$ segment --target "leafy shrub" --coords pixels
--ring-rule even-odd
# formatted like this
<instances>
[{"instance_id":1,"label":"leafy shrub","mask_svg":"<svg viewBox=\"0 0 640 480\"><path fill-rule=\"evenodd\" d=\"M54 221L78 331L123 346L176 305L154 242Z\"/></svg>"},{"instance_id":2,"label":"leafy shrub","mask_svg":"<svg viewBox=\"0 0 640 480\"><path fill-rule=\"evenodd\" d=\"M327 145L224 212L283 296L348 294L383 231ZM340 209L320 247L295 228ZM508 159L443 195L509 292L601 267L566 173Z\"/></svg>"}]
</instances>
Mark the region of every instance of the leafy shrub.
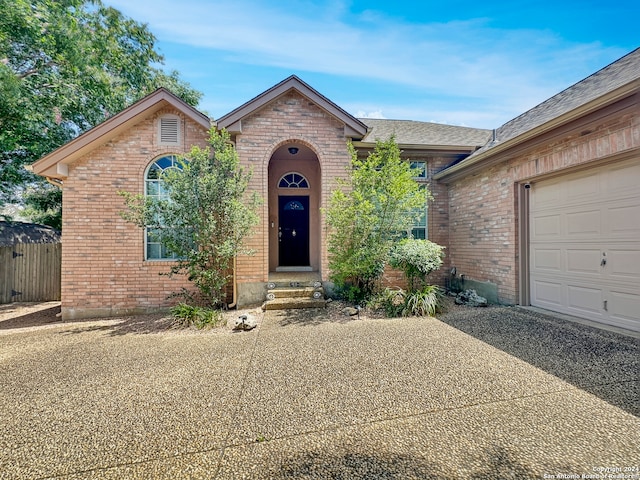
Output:
<instances>
[{"instance_id":1,"label":"leafy shrub","mask_svg":"<svg viewBox=\"0 0 640 480\"><path fill-rule=\"evenodd\" d=\"M185 303L181 303L172 307L170 311L172 315L176 320L176 323L183 326L194 326L199 329L201 329L207 326L212 327L217 325L222 320L222 314L220 310L213 309L189 305Z\"/></svg>"},{"instance_id":2,"label":"leafy shrub","mask_svg":"<svg viewBox=\"0 0 640 480\"><path fill-rule=\"evenodd\" d=\"M351 164L347 172L348 177L342 181L338 180L339 188L333 191L325 214L328 229L327 244L329 260L330 277L337 287L345 290L344 298L357 301L369 300L377 289L387 263L389 252L393 245L419 218L431 196L427 188L422 188L414 179L416 172L412 170L410 164L401 158L401 151L392 136L387 142L377 141L374 151L365 158L361 158L350 143Z\"/></svg>"},{"instance_id":3,"label":"leafy shrub","mask_svg":"<svg viewBox=\"0 0 640 480\"><path fill-rule=\"evenodd\" d=\"M433 316L443 309L442 301L444 296L442 289L434 285L427 285L421 290L409 293L406 297L404 316Z\"/></svg>"},{"instance_id":4,"label":"leafy shrub","mask_svg":"<svg viewBox=\"0 0 640 480\"><path fill-rule=\"evenodd\" d=\"M390 253L389 263L392 267L400 269L405 273L409 284L410 291L415 291L424 284L425 277L433 271L439 269L443 263L444 251L444 247L428 240L412 239L404 239L393 247Z\"/></svg>"},{"instance_id":5,"label":"leafy shrub","mask_svg":"<svg viewBox=\"0 0 640 480\"><path fill-rule=\"evenodd\" d=\"M406 293L403 289L395 288L386 288L380 292L369 302L369 306L375 310L383 310L388 317L395 317L402 316L405 306L405 301Z\"/></svg>"},{"instance_id":6,"label":"leafy shrub","mask_svg":"<svg viewBox=\"0 0 640 480\"><path fill-rule=\"evenodd\" d=\"M375 296L369 304L370 307L376 310L383 310L388 317L409 316L432 316L443 310L443 305L444 293L440 287L432 285L427 285L423 289L413 292L407 292L402 289L397 289L387 288Z\"/></svg>"}]
</instances>

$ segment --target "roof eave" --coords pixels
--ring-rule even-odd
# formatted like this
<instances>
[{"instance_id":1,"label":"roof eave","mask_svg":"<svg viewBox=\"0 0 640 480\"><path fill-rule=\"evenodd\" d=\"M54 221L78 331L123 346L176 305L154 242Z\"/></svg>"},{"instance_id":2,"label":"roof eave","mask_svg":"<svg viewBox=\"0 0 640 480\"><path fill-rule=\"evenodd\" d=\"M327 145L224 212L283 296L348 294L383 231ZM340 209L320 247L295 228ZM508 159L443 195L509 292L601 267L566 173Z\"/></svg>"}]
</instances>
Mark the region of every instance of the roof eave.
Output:
<instances>
[{"instance_id":1,"label":"roof eave","mask_svg":"<svg viewBox=\"0 0 640 480\"><path fill-rule=\"evenodd\" d=\"M516 146L582 117L608 105L632 95L640 89L640 79L636 79L616 89L551 120L493 147L485 151L472 156L457 164L438 173L432 177L436 180L451 181L465 176L472 170L476 170L483 161L506 151Z\"/></svg>"},{"instance_id":2,"label":"roof eave","mask_svg":"<svg viewBox=\"0 0 640 480\"><path fill-rule=\"evenodd\" d=\"M417 151L422 150L427 151L431 151L463 153L470 153L476 150L481 146L477 145L452 145L430 144L419 144L399 143L398 145L401 150L412 150ZM354 141L353 143L354 147L369 148L374 148L376 144L375 142L363 141Z\"/></svg>"}]
</instances>

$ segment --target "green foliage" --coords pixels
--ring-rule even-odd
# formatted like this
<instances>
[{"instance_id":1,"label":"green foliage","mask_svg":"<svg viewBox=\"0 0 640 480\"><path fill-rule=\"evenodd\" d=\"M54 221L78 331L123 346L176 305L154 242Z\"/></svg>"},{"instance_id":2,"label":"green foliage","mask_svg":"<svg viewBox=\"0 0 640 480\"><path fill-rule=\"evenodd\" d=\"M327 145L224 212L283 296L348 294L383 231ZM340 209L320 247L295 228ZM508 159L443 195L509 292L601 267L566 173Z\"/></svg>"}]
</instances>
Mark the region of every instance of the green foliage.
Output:
<instances>
[{"instance_id":1,"label":"green foliage","mask_svg":"<svg viewBox=\"0 0 640 480\"><path fill-rule=\"evenodd\" d=\"M172 315L175 319L177 324L184 326L194 326L199 329L206 327L215 327L222 319L222 314L221 310L189 305L185 303L181 303L172 307L170 311Z\"/></svg>"},{"instance_id":2,"label":"green foliage","mask_svg":"<svg viewBox=\"0 0 640 480\"><path fill-rule=\"evenodd\" d=\"M260 200L256 193L246 192L251 174L240 167L237 153L226 131L219 133L211 128L209 140L210 146L204 149L194 147L186 159L180 162L182 168L165 170L161 177L168 196L159 199L126 192L119 192L125 200L128 209L120 214L124 219L141 227L158 228L162 230L162 236L164 245L179 258L169 271L168 275L185 274L198 290L200 297L197 301L214 306L219 304L224 300L226 286L230 278L233 258L239 254L250 254L242 242L259 220L256 213Z\"/></svg>"},{"instance_id":3,"label":"green foliage","mask_svg":"<svg viewBox=\"0 0 640 480\"><path fill-rule=\"evenodd\" d=\"M35 223L50 226L60 231L62 227L61 223L62 219L61 211L62 193L60 189L49 184L44 184L41 189L34 186L29 187L24 194L24 202L26 206L24 213L29 218Z\"/></svg>"},{"instance_id":4,"label":"green foliage","mask_svg":"<svg viewBox=\"0 0 640 480\"><path fill-rule=\"evenodd\" d=\"M333 191L326 214L329 229L328 240L329 264L332 279L338 287L360 300L369 298L375 290L386 265L391 247L415 223L430 196L428 190L420 188L413 178L416 174L408 163L400 158L400 149L393 136L385 142L377 141L374 151L365 159L360 159L350 144L350 151L352 157L348 180L341 183L341 188Z\"/></svg>"},{"instance_id":5,"label":"green foliage","mask_svg":"<svg viewBox=\"0 0 640 480\"><path fill-rule=\"evenodd\" d=\"M443 309L443 305L444 293L440 287L433 285L428 285L419 290L408 294L406 298L404 316L432 316L434 315Z\"/></svg>"},{"instance_id":6,"label":"green foliage","mask_svg":"<svg viewBox=\"0 0 640 480\"><path fill-rule=\"evenodd\" d=\"M432 316L443 310L443 305L444 293L440 287L432 285L427 285L420 290L412 292L407 292L402 289L398 289L386 288L373 297L369 304L370 307L376 310L383 310L388 317L409 316Z\"/></svg>"},{"instance_id":7,"label":"green foliage","mask_svg":"<svg viewBox=\"0 0 640 480\"><path fill-rule=\"evenodd\" d=\"M369 307L375 310L383 310L387 316L391 318L394 317L402 316L405 307L406 297L406 293L403 289L397 288L386 288L379 292L374 296L373 296L369 302Z\"/></svg>"},{"instance_id":8,"label":"green foliage","mask_svg":"<svg viewBox=\"0 0 640 480\"><path fill-rule=\"evenodd\" d=\"M155 46L156 39L145 24L138 23L98 0L0 0L0 206L20 200L19 195L26 186L34 185L38 188L45 185L44 180L24 170L23 165L32 163L161 86L167 87L191 105L197 105L201 95L178 77L176 72L166 73L157 67L164 61Z\"/></svg>"},{"instance_id":9,"label":"green foliage","mask_svg":"<svg viewBox=\"0 0 640 480\"><path fill-rule=\"evenodd\" d=\"M404 272L408 280L410 291L414 291L422 286L427 275L440 268L443 262L444 252L444 247L432 242L428 240L412 239L404 239L392 247L390 254L389 262L392 267L400 269Z\"/></svg>"}]
</instances>

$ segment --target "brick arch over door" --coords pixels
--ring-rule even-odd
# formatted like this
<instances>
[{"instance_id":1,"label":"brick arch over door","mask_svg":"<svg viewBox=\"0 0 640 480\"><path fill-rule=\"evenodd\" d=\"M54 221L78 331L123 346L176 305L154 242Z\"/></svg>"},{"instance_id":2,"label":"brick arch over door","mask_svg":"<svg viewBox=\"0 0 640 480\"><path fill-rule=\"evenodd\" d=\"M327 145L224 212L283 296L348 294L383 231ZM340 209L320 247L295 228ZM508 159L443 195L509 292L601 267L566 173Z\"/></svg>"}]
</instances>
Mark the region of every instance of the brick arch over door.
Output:
<instances>
[{"instance_id":1,"label":"brick arch over door","mask_svg":"<svg viewBox=\"0 0 640 480\"><path fill-rule=\"evenodd\" d=\"M317 154L307 143L295 140L291 140L282 143L273 150L268 163L268 184L269 272L285 269L305 269L319 272L321 268L321 221L320 217L321 195L321 175L320 162ZM299 232L300 225L293 227L284 224L285 219L280 207L285 204L288 196L292 199L301 199L308 202L308 212L303 215L308 217L308 231ZM295 248L302 248L307 250L293 259L283 258L282 243L295 231L296 240L307 241L304 235L308 233L308 243L302 247L296 244ZM307 180L308 187L296 187L280 185L280 180L287 174L296 172Z\"/></svg>"}]
</instances>

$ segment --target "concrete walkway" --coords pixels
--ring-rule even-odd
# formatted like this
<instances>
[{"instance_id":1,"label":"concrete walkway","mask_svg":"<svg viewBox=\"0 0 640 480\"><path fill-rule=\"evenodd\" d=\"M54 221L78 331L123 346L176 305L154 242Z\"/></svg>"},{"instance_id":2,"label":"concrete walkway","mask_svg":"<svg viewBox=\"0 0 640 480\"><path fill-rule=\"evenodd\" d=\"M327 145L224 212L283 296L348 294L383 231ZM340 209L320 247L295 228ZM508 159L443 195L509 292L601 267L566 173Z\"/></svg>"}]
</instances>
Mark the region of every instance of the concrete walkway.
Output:
<instances>
[{"instance_id":1,"label":"concrete walkway","mask_svg":"<svg viewBox=\"0 0 640 480\"><path fill-rule=\"evenodd\" d=\"M491 308L479 310L462 310L436 319L414 319L325 321L322 316L301 321L297 314L268 313L256 330L239 334L163 331L131 327L131 321L104 320L6 332L0 338L0 479L247 478L429 479L571 478L562 475L605 474L633 467L637 479L640 460L639 378L640 346L639 340L511 308Z\"/></svg>"}]
</instances>

